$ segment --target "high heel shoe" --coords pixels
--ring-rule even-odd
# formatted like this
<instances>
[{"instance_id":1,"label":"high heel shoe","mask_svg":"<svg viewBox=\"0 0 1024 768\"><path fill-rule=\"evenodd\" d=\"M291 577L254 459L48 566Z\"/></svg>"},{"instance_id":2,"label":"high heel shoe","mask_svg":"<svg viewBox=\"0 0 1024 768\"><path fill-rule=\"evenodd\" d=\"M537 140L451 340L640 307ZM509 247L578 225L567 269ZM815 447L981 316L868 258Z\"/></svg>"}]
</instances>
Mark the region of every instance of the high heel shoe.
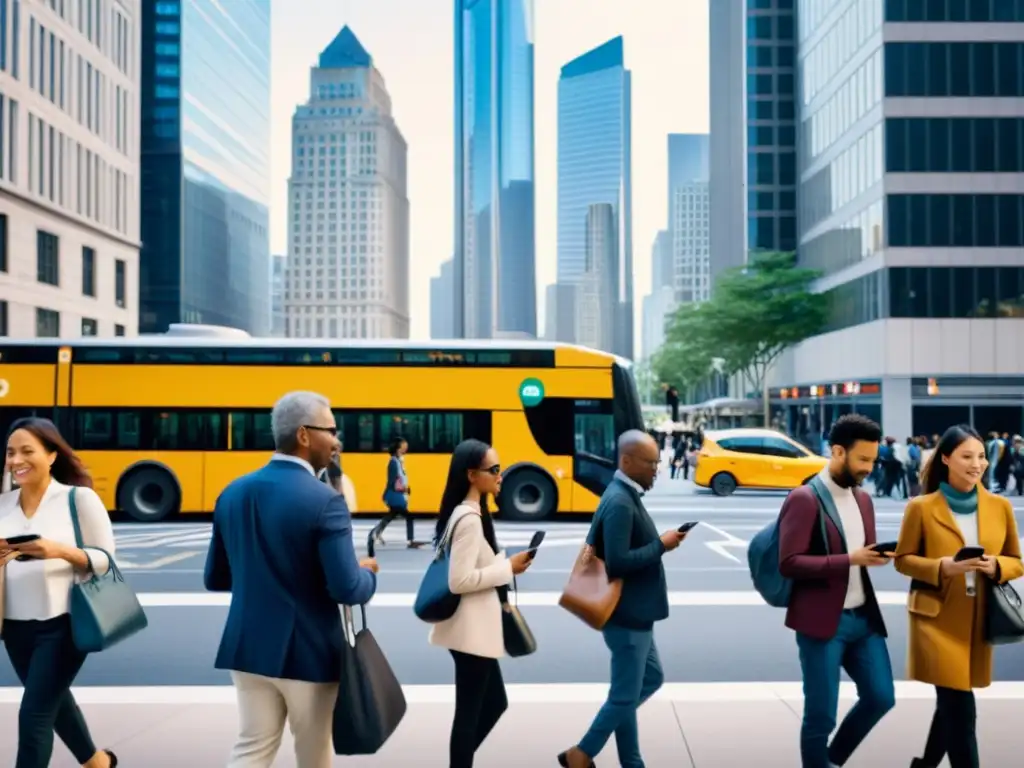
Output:
<instances>
[{"instance_id":1,"label":"high heel shoe","mask_svg":"<svg viewBox=\"0 0 1024 768\"><path fill-rule=\"evenodd\" d=\"M110 768L117 768L119 761L115 753L108 749L103 749L104 753L109 757L110 763L109 764Z\"/></svg>"}]
</instances>

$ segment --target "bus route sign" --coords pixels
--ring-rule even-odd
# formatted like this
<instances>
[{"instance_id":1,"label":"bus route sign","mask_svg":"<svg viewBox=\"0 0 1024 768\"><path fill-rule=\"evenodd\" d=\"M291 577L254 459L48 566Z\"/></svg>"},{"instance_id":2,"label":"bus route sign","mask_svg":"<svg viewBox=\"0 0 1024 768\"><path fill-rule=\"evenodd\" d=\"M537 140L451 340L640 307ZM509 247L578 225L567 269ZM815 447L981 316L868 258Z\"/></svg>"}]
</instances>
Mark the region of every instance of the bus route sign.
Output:
<instances>
[{"instance_id":1,"label":"bus route sign","mask_svg":"<svg viewBox=\"0 0 1024 768\"><path fill-rule=\"evenodd\" d=\"M524 407L533 407L539 404L543 399L545 395L544 384L538 379L534 378L530 378L523 381L520 386L519 393L521 401Z\"/></svg>"}]
</instances>

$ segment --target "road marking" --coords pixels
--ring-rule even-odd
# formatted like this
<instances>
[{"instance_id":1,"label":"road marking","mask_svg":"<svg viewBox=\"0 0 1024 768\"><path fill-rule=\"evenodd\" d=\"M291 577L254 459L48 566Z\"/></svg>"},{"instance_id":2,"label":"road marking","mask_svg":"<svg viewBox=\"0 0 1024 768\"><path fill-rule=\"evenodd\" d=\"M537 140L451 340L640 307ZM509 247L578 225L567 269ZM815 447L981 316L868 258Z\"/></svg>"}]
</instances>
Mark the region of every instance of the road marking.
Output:
<instances>
[{"instance_id":1,"label":"road marking","mask_svg":"<svg viewBox=\"0 0 1024 768\"><path fill-rule=\"evenodd\" d=\"M119 568L123 570L153 570L194 557L204 553L197 551L169 555L150 562L142 563L134 563L117 558L116 561Z\"/></svg>"},{"instance_id":2,"label":"road marking","mask_svg":"<svg viewBox=\"0 0 1024 768\"><path fill-rule=\"evenodd\" d=\"M76 686L71 690L77 703L89 705L169 705L173 706L218 705L237 705L237 694L233 685L213 686ZM708 683L667 683L651 698L665 702L679 703L698 702L798 702L802 700L802 682L731 683L727 682ZM604 702L608 694L608 684L512 684L506 685L507 696L511 704L543 704L552 703L597 705ZM454 685L404 685L402 690L409 704L454 704ZM986 688L975 689L974 696L986 700L1024 701L1024 681L999 681ZM895 682L896 700L935 700L935 687L912 681L899 680ZM19 705L24 690L20 687L0 687L0 705ZM840 699L853 700L858 697L853 683L842 682L840 686Z\"/></svg>"},{"instance_id":3,"label":"road marking","mask_svg":"<svg viewBox=\"0 0 1024 768\"><path fill-rule=\"evenodd\" d=\"M721 538L721 541L708 542L704 542L706 547L712 551L737 563L742 563L735 555L726 549L729 547L746 550L748 546L748 542L735 536L732 534L715 526L702 521L700 527L710 531Z\"/></svg>"},{"instance_id":4,"label":"road marking","mask_svg":"<svg viewBox=\"0 0 1024 768\"><path fill-rule=\"evenodd\" d=\"M667 594L670 606L713 607L769 607L757 592L752 590L724 591L678 591ZM137 595L143 607L178 607L189 608L212 607L227 607L232 597L229 593L185 592L144 592ZM409 608L413 606L416 595L411 592L379 592L368 605L381 608ZM539 607L557 607L562 593L553 591L519 592L518 604L522 606ZM901 606L907 604L907 592L876 592L879 604L885 606ZM781 618L784 612L779 609L775 609Z\"/></svg>"}]
</instances>

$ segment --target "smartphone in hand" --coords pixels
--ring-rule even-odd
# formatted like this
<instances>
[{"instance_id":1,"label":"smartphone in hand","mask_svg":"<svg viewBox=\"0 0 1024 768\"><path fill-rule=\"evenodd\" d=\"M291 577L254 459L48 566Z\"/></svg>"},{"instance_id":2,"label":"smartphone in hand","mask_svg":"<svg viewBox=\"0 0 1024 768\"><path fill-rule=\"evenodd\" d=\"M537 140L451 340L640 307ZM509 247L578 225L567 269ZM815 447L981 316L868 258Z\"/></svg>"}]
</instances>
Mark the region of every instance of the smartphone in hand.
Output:
<instances>
[{"instance_id":1,"label":"smartphone in hand","mask_svg":"<svg viewBox=\"0 0 1024 768\"><path fill-rule=\"evenodd\" d=\"M889 541L877 543L871 547L872 550L880 554L885 554L895 552L898 542L896 541Z\"/></svg>"},{"instance_id":2,"label":"smartphone in hand","mask_svg":"<svg viewBox=\"0 0 1024 768\"><path fill-rule=\"evenodd\" d=\"M984 556L984 548L979 546L965 546L958 551L954 556L954 561L957 562L979 558Z\"/></svg>"},{"instance_id":3,"label":"smartphone in hand","mask_svg":"<svg viewBox=\"0 0 1024 768\"><path fill-rule=\"evenodd\" d=\"M36 534L25 534L27 535L14 536L6 539L7 545L14 545L25 544L42 538ZM16 559L17 561L22 562L34 560L35 558L29 555L19 555Z\"/></svg>"},{"instance_id":4,"label":"smartphone in hand","mask_svg":"<svg viewBox=\"0 0 1024 768\"><path fill-rule=\"evenodd\" d=\"M531 561L536 555L537 551L542 543L546 535L545 531L536 531L532 538L527 549Z\"/></svg>"},{"instance_id":5,"label":"smartphone in hand","mask_svg":"<svg viewBox=\"0 0 1024 768\"><path fill-rule=\"evenodd\" d=\"M677 531L681 534L687 533L700 523L698 521L690 521L692 522L687 522L678 527Z\"/></svg>"}]
</instances>

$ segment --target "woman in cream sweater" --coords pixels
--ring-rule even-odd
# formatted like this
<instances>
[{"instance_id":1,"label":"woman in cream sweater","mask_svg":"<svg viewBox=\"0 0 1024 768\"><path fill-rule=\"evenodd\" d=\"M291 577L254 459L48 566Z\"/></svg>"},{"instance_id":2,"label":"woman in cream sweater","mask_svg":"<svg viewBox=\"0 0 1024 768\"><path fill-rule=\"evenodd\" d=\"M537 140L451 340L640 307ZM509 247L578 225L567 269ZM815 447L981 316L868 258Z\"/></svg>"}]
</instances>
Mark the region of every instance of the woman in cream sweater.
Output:
<instances>
[{"instance_id":1,"label":"woman in cream sweater","mask_svg":"<svg viewBox=\"0 0 1024 768\"><path fill-rule=\"evenodd\" d=\"M449 649L455 662L456 704L450 740L450 768L472 768L475 753L507 708L507 699L498 659L505 655L502 619L502 602L514 575L525 572L531 561L526 551L507 558L497 546L493 521L488 510L488 496L498 494L501 482L501 470L497 454L489 445L477 440L465 440L453 452L436 530L436 546L449 548L449 589L462 598L452 618L432 626L429 643Z\"/></svg>"}]
</instances>

